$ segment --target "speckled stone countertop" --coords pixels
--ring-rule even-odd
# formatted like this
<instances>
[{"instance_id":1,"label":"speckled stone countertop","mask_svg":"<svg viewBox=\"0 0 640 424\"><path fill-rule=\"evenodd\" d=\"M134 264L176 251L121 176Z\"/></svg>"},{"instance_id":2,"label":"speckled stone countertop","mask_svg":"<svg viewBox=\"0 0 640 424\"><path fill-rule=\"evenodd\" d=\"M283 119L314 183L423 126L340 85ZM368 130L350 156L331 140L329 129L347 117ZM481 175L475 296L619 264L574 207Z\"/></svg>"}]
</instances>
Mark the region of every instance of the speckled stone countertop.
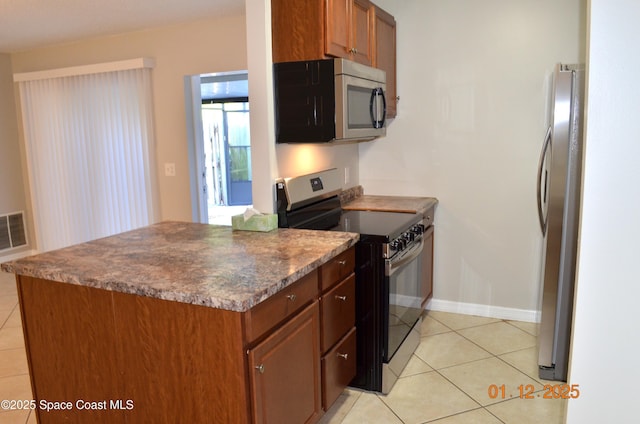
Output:
<instances>
[{"instance_id":1,"label":"speckled stone countertop","mask_svg":"<svg viewBox=\"0 0 640 424\"><path fill-rule=\"evenodd\" d=\"M287 229L278 229L267 233L257 232L232 231L230 227L181 222L164 222L136 230L1 264L3 271L32 277L163 299L241 312L249 309L355 244L360 236L352 233Z\"/></svg>"},{"instance_id":2,"label":"speckled stone countertop","mask_svg":"<svg viewBox=\"0 0 640 424\"><path fill-rule=\"evenodd\" d=\"M352 200L342 204L343 210L365 210L391 212L418 213L424 213L438 203L438 199L431 197L417 197L395 196L367 195L361 195Z\"/></svg>"}]
</instances>

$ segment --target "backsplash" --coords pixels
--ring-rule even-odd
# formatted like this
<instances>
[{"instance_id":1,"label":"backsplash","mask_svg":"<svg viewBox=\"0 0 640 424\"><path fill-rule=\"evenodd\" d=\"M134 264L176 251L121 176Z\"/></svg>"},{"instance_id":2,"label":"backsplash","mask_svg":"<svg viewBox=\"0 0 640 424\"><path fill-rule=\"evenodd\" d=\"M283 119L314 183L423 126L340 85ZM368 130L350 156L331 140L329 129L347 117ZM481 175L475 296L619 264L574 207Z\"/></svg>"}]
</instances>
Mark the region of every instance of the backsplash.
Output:
<instances>
[{"instance_id":1,"label":"backsplash","mask_svg":"<svg viewBox=\"0 0 640 424\"><path fill-rule=\"evenodd\" d=\"M343 205L363 195L364 193L362 185L358 185L342 191L339 196L341 204Z\"/></svg>"}]
</instances>

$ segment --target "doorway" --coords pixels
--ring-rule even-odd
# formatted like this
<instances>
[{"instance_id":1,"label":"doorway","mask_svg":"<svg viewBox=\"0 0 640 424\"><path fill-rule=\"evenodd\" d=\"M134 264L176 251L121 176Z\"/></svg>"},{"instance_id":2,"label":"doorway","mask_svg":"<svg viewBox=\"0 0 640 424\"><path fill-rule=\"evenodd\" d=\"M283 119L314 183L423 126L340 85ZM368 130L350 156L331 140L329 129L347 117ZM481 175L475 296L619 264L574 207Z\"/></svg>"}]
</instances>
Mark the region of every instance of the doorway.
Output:
<instances>
[{"instance_id":1,"label":"doorway","mask_svg":"<svg viewBox=\"0 0 640 424\"><path fill-rule=\"evenodd\" d=\"M190 160L192 171L192 199L195 221L213 224L231 225L231 216L241 213L252 204L252 187L248 89L248 76L246 71L239 71L199 75L187 78L187 112L192 121Z\"/></svg>"}]
</instances>

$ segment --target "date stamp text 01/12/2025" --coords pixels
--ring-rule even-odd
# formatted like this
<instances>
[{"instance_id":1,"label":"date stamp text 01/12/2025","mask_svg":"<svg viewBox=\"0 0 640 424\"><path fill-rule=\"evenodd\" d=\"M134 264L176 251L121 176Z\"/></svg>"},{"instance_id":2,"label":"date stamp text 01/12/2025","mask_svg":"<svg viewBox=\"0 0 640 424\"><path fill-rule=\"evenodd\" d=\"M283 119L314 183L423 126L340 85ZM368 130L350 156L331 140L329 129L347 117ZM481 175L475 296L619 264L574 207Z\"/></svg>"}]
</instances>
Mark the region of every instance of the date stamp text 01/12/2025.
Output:
<instances>
[{"instance_id":1,"label":"date stamp text 01/12/2025","mask_svg":"<svg viewBox=\"0 0 640 424\"><path fill-rule=\"evenodd\" d=\"M506 399L510 398L531 399L539 398L548 399L577 399L580 395L579 384L553 384L555 385L546 384L541 392L536 393L535 388L533 384L522 384L516 387L518 388L518 394L508 394L505 384L500 385L492 384L488 386L487 392L490 399Z\"/></svg>"}]
</instances>

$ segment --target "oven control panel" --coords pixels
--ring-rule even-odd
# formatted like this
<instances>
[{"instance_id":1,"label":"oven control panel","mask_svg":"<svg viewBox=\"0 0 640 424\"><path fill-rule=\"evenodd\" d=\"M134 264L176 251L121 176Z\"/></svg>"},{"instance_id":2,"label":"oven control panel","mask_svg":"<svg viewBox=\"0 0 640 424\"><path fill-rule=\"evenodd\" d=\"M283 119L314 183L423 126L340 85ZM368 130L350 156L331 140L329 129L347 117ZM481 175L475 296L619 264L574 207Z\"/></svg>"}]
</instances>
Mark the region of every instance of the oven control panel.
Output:
<instances>
[{"instance_id":1,"label":"oven control panel","mask_svg":"<svg viewBox=\"0 0 640 424\"><path fill-rule=\"evenodd\" d=\"M411 248L415 244L419 243L422 239L422 235L426 227L421 221L405 231L399 236L389 242L383 245L383 258L388 259L400 252Z\"/></svg>"}]
</instances>

